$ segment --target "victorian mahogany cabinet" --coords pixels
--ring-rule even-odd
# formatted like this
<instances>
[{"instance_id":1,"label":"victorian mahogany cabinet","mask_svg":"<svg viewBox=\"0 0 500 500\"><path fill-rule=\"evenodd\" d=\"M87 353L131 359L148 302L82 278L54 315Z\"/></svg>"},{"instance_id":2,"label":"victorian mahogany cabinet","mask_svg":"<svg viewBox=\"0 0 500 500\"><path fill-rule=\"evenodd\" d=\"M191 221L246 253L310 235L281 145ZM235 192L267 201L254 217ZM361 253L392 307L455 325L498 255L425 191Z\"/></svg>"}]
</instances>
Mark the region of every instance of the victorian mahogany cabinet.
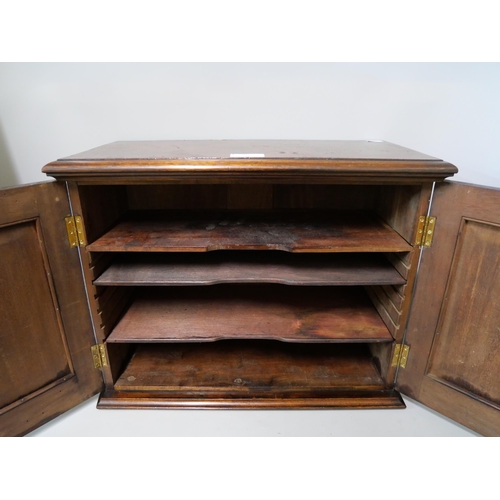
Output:
<instances>
[{"instance_id":1,"label":"victorian mahogany cabinet","mask_svg":"<svg viewBox=\"0 0 500 500\"><path fill-rule=\"evenodd\" d=\"M452 164L405 148L381 141L150 141L113 143L48 164L43 170L57 181L0 190L0 435L23 435L100 391L99 408L404 408L399 391L485 435L500 435L500 191L444 181L458 171Z\"/></svg>"}]
</instances>

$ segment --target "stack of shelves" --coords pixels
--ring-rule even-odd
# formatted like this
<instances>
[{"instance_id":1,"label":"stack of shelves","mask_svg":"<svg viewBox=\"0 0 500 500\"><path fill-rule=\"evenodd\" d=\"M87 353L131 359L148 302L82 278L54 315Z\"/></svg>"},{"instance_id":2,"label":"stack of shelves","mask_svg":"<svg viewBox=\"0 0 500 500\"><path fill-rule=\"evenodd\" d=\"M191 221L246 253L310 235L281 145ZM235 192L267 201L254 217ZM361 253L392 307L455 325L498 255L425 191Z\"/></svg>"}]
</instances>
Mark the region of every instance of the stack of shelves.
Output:
<instances>
[{"instance_id":1,"label":"stack of shelves","mask_svg":"<svg viewBox=\"0 0 500 500\"><path fill-rule=\"evenodd\" d=\"M373 345L395 341L363 287L404 285L406 281L384 255L409 253L413 248L400 235L370 211L289 210L267 211L131 211L117 225L86 247L96 259L106 254L109 265L94 281L94 286L130 290L130 304L105 340L109 350L120 345L130 347L130 356L115 379L113 402L136 391L143 395L154 391L167 407L193 398L197 406L277 406L288 406L292 398L298 406L339 406L358 397L364 405L401 406L401 399L385 395L384 403L374 402L383 392L391 392L372 353Z\"/></svg>"}]
</instances>

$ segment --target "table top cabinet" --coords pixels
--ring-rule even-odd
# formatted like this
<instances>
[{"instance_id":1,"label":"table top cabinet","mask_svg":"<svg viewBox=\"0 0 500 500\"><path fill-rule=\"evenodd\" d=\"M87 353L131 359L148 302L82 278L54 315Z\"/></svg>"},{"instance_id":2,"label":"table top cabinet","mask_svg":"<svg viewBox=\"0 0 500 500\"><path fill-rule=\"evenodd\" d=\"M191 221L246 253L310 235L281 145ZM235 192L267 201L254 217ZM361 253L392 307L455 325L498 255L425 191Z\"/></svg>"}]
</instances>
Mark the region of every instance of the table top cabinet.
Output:
<instances>
[{"instance_id":1,"label":"table top cabinet","mask_svg":"<svg viewBox=\"0 0 500 500\"><path fill-rule=\"evenodd\" d=\"M500 192L494 189L443 181L457 172L453 164L383 141L136 141L114 143L47 164L42 170L56 181L0 190L0 329L0 435L23 435L99 392L98 408L233 408L237 409L404 408L401 392L485 435L500 435Z\"/></svg>"}]
</instances>

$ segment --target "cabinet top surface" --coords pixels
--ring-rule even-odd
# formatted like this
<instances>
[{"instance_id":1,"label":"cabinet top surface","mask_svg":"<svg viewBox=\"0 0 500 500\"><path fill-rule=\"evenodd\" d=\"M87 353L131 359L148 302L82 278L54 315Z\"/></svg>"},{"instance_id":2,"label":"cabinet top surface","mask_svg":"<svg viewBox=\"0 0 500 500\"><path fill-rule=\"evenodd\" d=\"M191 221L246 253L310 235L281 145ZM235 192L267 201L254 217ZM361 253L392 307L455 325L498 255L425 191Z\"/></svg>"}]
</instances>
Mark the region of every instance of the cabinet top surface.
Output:
<instances>
[{"instance_id":1,"label":"cabinet top surface","mask_svg":"<svg viewBox=\"0 0 500 500\"><path fill-rule=\"evenodd\" d=\"M63 158L59 161L139 160L195 160L245 158L250 158L255 160L259 158L289 159L374 160L404 160L423 161L436 160L437 158L417 152L413 150L383 141L297 140L184 140L178 141L159 140L155 141L120 141L101 146L78 154Z\"/></svg>"},{"instance_id":2,"label":"cabinet top surface","mask_svg":"<svg viewBox=\"0 0 500 500\"><path fill-rule=\"evenodd\" d=\"M202 182L215 183L236 182L271 183L275 182L296 183L416 183L442 180L458 171L456 167L442 160L384 141L271 140L270 140L187 140L183 141L131 141L115 142L55 161L45 166L42 172L62 180L74 180L79 182L107 184L111 183Z\"/></svg>"}]
</instances>

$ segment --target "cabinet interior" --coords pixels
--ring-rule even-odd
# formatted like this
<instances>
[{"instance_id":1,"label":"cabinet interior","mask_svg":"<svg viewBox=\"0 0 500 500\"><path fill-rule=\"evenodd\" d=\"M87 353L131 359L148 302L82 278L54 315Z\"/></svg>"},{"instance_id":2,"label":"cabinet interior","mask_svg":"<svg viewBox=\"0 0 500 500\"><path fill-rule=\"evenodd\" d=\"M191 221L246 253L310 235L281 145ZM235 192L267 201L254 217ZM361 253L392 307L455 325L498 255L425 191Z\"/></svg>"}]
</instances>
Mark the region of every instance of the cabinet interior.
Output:
<instances>
[{"instance_id":1,"label":"cabinet interior","mask_svg":"<svg viewBox=\"0 0 500 500\"><path fill-rule=\"evenodd\" d=\"M166 185L77 185L87 240L86 257L90 287L97 313L93 319L107 348L110 368L105 387L114 394L142 395L151 393L169 399L308 398L319 406L328 406L327 400L353 397L351 393L370 395L392 390L395 372L390 363L395 342L401 342L410 293L408 284L417 258L413 245L422 190L422 185L327 185L172 184Z\"/></svg>"}]
</instances>

